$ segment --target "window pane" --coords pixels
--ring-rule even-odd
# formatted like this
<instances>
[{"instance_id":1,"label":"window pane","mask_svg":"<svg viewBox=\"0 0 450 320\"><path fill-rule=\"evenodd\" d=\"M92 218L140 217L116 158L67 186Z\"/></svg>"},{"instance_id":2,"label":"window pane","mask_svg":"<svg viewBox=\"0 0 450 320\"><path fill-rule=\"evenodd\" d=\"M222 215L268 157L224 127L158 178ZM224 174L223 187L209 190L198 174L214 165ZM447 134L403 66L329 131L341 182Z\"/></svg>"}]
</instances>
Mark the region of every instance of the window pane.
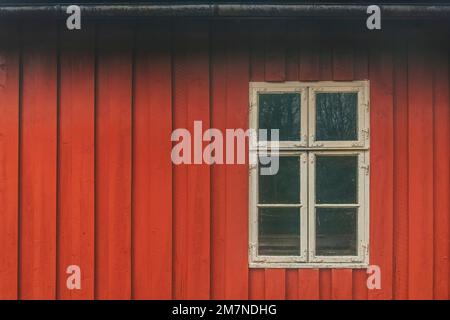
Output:
<instances>
[{"instance_id":1,"label":"window pane","mask_svg":"<svg viewBox=\"0 0 450 320\"><path fill-rule=\"evenodd\" d=\"M259 208L258 227L258 236L259 238L258 255L273 255L277 256L292 255L300 255L300 208Z\"/></svg>"},{"instance_id":2,"label":"window pane","mask_svg":"<svg viewBox=\"0 0 450 320\"><path fill-rule=\"evenodd\" d=\"M266 94L259 94L259 111L258 120L260 129L279 129L279 141L300 141L300 93L268 93ZM270 130L267 133L267 138L271 141ZM265 136L260 136L259 140L264 141Z\"/></svg>"},{"instance_id":3,"label":"window pane","mask_svg":"<svg viewBox=\"0 0 450 320\"><path fill-rule=\"evenodd\" d=\"M316 155L316 203L321 204L352 204L357 203L357 173L358 155L344 156Z\"/></svg>"},{"instance_id":4,"label":"window pane","mask_svg":"<svg viewBox=\"0 0 450 320\"><path fill-rule=\"evenodd\" d=\"M316 208L316 255L321 256L357 255L357 208Z\"/></svg>"},{"instance_id":5,"label":"window pane","mask_svg":"<svg viewBox=\"0 0 450 320\"><path fill-rule=\"evenodd\" d=\"M358 140L357 135L357 93L316 93L316 141Z\"/></svg>"},{"instance_id":6,"label":"window pane","mask_svg":"<svg viewBox=\"0 0 450 320\"><path fill-rule=\"evenodd\" d=\"M279 169L276 175L259 175L259 203L266 204L287 204L300 203L300 161L299 157L291 157L279 156Z\"/></svg>"}]
</instances>

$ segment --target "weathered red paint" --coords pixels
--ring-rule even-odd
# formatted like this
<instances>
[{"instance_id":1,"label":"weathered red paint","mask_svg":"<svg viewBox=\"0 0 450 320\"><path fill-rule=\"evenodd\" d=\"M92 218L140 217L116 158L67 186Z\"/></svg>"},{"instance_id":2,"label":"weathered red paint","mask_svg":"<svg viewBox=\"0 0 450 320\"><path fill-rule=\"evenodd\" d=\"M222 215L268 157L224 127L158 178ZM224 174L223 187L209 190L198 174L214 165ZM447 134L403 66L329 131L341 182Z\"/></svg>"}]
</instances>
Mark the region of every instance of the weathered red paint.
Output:
<instances>
[{"instance_id":1,"label":"weathered red paint","mask_svg":"<svg viewBox=\"0 0 450 320\"><path fill-rule=\"evenodd\" d=\"M449 299L450 153L449 50L443 46L445 34L439 40L431 27L425 37L395 24L390 31L360 34L355 29L336 26L332 31L316 23L291 20L181 20L131 24L86 24L81 31L69 32L53 23L40 23L31 28L10 24L0 28L0 278L0 298L5 299L171 299L403 299ZM249 269L247 258L248 230L248 165L172 165L170 161L170 132L177 127L192 128L193 120L203 120L203 128L248 128L248 81L273 81L358 80L369 79L371 92L370 263L381 266L382 290L367 290L365 270L339 269ZM80 265L82 272L82 290L70 292L66 286L66 267L72 264Z\"/></svg>"}]
</instances>

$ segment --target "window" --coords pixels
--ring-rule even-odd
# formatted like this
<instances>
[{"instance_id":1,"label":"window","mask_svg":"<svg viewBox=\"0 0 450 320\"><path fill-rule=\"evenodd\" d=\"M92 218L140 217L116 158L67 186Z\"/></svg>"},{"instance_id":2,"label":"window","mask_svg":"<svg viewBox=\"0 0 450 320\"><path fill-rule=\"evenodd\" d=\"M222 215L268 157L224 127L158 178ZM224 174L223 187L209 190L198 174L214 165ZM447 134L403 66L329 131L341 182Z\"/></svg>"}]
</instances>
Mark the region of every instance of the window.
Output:
<instances>
[{"instance_id":1,"label":"window","mask_svg":"<svg viewBox=\"0 0 450 320\"><path fill-rule=\"evenodd\" d=\"M258 135L255 151L258 155L268 151L279 157L279 170L273 175L260 174L265 164L250 165L250 236L249 251L250 267L284 267L288 268L315 267L342 267L349 268L368 267L369 199L369 81L348 82L315 82L311 83L297 82L271 83L250 82L250 129L279 129L279 147L275 150L270 135Z\"/></svg>"}]
</instances>

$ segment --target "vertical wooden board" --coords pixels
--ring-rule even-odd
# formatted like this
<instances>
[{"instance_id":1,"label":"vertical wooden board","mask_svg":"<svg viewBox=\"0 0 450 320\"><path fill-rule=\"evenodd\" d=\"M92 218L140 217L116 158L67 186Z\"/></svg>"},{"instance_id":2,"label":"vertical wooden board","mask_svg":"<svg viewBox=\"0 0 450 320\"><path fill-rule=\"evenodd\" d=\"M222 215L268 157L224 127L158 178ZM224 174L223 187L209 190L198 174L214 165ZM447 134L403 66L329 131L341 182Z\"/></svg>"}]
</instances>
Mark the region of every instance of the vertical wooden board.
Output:
<instances>
[{"instance_id":1,"label":"vertical wooden board","mask_svg":"<svg viewBox=\"0 0 450 320\"><path fill-rule=\"evenodd\" d=\"M190 165L180 165L175 168L175 182L177 186L174 192L175 206L175 283L175 299L208 299L210 295L210 167L206 164L192 164ZM201 121L203 130L209 129L210 123L209 100L209 23L205 21L182 21L177 27L176 34L180 36L175 59L175 103L174 107L175 117L175 128L186 128L194 135L194 121ZM193 150L191 158L195 158L195 151Z\"/></svg>"},{"instance_id":2,"label":"vertical wooden board","mask_svg":"<svg viewBox=\"0 0 450 320\"><path fill-rule=\"evenodd\" d=\"M286 63L286 81L298 81L299 77L299 33L298 31L300 28L298 21L290 20L286 22L286 57L285 55ZM252 33L252 39L254 36Z\"/></svg>"},{"instance_id":3,"label":"vertical wooden board","mask_svg":"<svg viewBox=\"0 0 450 320\"><path fill-rule=\"evenodd\" d=\"M249 273L249 299L256 300L261 300L265 298L265 270L263 269L251 269Z\"/></svg>"},{"instance_id":4,"label":"vertical wooden board","mask_svg":"<svg viewBox=\"0 0 450 320\"><path fill-rule=\"evenodd\" d=\"M405 45L401 44L396 47L394 58L394 91L395 93L394 100L394 191L393 195L394 199L394 268L393 273L394 299L406 299L408 296L408 102L407 71L407 49Z\"/></svg>"},{"instance_id":5,"label":"vertical wooden board","mask_svg":"<svg viewBox=\"0 0 450 320\"><path fill-rule=\"evenodd\" d=\"M298 270L294 269L289 269L287 270L286 271L286 299L289 300L295 300L299 299L299 285L298 274L299 276Z\"/></svg>"},{"instance_id":6,"label":"vertical wooden board","mask_svg":"<svg viewBox=\"0 0 450 320\"><path fill-rule=\"evenodd\" d=\"M132 105L132 29L124 25L111 25L105 24L99 27L98 36L98 48L96 102L96 147L95 174L96 184L95 188L96 196L96 251L95 272L96 298L103 299L129 299L131 295L131 180L132 132L131 127Z\"/></svg>"},{"instance_id":7,"label":"vertical wooden board","mask_svg":"<svg viewBox=\"0 0 450 320\"><path fill-rule=\"evenodd\" d=\"M353 61L353 80L367 80L369 77L369 58L367 44L361 40L354 46Z\"/></svg>"},{"instance_id":8,"label":"vertical wooden board","mask_svg":"<svg viewBox=\"0 0 450 320\"><path fill-rule=\"evenodd\" d=\"M356 300L367 300L368 293L367 286L367 280L369 275L367 273L367 269L353 269L353 278L352 282L353 292L353 299Z\"/></svg>"},{"instance_id":9,"label":"vertical wooden board","mask_svg":"<svg viewBox=\"0 0 450 320\"><path fill-rule=\"evenodd\" d=\"M215 165L211 166L211 256L211 299L225 299L226 295L226 262L227 258L226 251L226 212L228 204L227 191L226 184L227 186L227 165ZM227 48L226 23L222 21L214 21L211 27L212 50L211 55L211 127L219 129L223 134L227 126L227 87L229 83L227 76ZM225 154L224 146L221 151Z\"/></svg>"},{"instance_id":10,"label":"vertical wooden board","mask_svg":"<svg viewBox=\"0 0 450 320\"><path fill-rule=\"evenodd\" d=\"M2 24L0 28L0 60L0 213L0 300L17 299L18 295L17 281L18 277L18 191L19 139L19 72L20 54L18 26L10 24L6 25Z\"/></svg>"},{"instance_id":11,"label":"vertical wooden board","mask_svg":"<svg viewBox=\"0 0 450 320\"><path fill-rule=\"evenodd\" d=\"M248 293L248 172L248 166L241 164L229 164L225 165L215 164L211 169L212 233L211 238L212 248L211 293L213 299L248 299ZM249 56L248 41L246 33L238 32L246 27L235 21L231 22L222 21L213 23L212 30L212 91L211 122L212 127L219 129L224 136L227 129L248 129L248 94L249 72ZM224 146L224 156L226 156L226 150ZM233 255L233 259L228 258Z\"/></svg>"},{"instance_id":12,"label":"vertical wooden board","mask_svg":"<svg viewBox=\"0 0 450 320\"><path fill-rule=\"evenodd\" d=\"M330 269L320 269L319 276L319 287L320 299L323 300L329 300L333 297L331 296L332 280L332 270Z\"/></svg>"},{"instance_id":13,"label":"vertical wooden board","mask_svg":"<svg viewBox=\"0 0 450 320\"><path fill-rule=\"evenodd\" d=\"M370 264L378 266L381 272L381 289L373 289L368 292L369 299L392 299L393 267L393 159L394 155L393 134L393 59L391 50L387 42L382 45L372 45L369 60L369 70L371 83L370 114L370 131L371 137L370 160L370 244L369 248Z\"/></svg>"},{"instance_id":14,"label":"vertical wooden board","mask_svg":"<svg viewBox=\"0 0 450 320\"><path fill-rule=\"evenodd\" d=\"M410 43L408 55L408 102L409 106L408 121L409 146L408 150L409 162L409 191L408 195L409 213L409 299L433 299L433 185L433 85L431 56L425 44Z\"/></svg>"},{"instance_id":15,"label":"vertical wooden board","mask_svg":"<svg viewBox=\"0 0 450 320\"><path fill-rule=\"evenodd\" d=\"M133 221L132 225L133 233L133 298L140 299L170 299L172 295L172 164L170 156L172 144L170 140L172 129L172 114L171 110L172 94L170 26L166 23L155 23L155 24L139 26L136 43L137 47L135 66L134 88L133 137Z\"/></svg>"},{"instance_id":16,"label":"vertical wooden board","mask_svg":"<svg viewBox=\"0 0 450 320\"><path fill-rule=\"evenodd\" d=\"M434 242L434 298L445 300L450 298L449 278L449 272L450 268L449 261L450 250L449 246L450 232L450 164L450 117L449 94L449 71L448 48L444 49L434 49L437 51L433 59L434 63L434 140L434 161L433 165L434 169Z\"/></svg>"},{"instance_id":17,"label":"vertical wooden board","mask_svg":"<svg viewBox=\"0 0 450 320\"><path fill-rule=\"evenodd\" d=\"M272 300L284 300L286 297L286 290L285 286L286 278L286 273L285 269L265 269L265 299Z\"/></svg>"},{"instance_id":18,"label":"vertical wooden board","mask_svg":"<svg viewBox=\"0 0 450 320\"><path fill-rule=\"evenodd\" d=\"M256 20L251 23L250 27L252 36L250 40L250 75L251 81L264 81L265 71L265 34L261 31L264 27L264 21Z\"/></svg>"},{"instance_id":19,"label":"vertical wooden board","mask_svg":"<svg viewBox=\"0 0 450 320\"><path fill-rule=\"evenodd\" d=\"M328 37L321 37L321 49L319 62L320 64L320 80L327 80L329 81L333 79L333 54L332 47L327 38Z\"/></svg>"},{"instance_id":20,"label":"vertical wooden board","mask_svg":"<svg viewBox=\"0 0 450 320\"><path fill-rule=\"evenodd\" d=\"M352 300L352 269L332 269L332 300Z\"/></svg>"},{"instance_id":21,"label":"vertical wooden board","mask_svg":"<svg viewBox=\"0 0 450 320\"><path fill-rule=\"evenodd\" d=\"M335 81L344 80L353 80L353 65L354 59L353 46L351 42L347 39L335 38L333 42L333 77Z\"/></svg>"},{"instance_id":22,"label":"vertical wooden board","mask_svg":"<svg viewBox=\"0 0 450 320\"><path fill-rule=\"evenodd\" d=\"M299 78L303 81L310 81L319 80L320 76L320 55L321 49L320 32L311 26L306 26L307 30L303 29L300 33L299 46L299 59L298 57L299 65Z\"/></svg>"},{"instance_id":23,"label":"vertical wooden board","mask_svg":"<svg viewBox=\"0 0 450 320\"><path fill-rule=\"evenodd\" d=\"M267 21L264 26L265 37L265 81L284 81L286 78L286 43L285 39L286 29L286 22L281 20L276 20L272 21Z\"/></svg>"},{"instance_id":24,"label":"vertical wooden board","mask_svg":"<svg viewBox=\"0 0 450 320\"><path fill-rule=\"evenodd\" d=\"M23 79L21 120L20 171L21 180L20 185L20 264L19 278L20 292L19 297L23 299L54 299L56 295L56 214L57 156L57 35L55 24L41 24L37 25L29 25L24 29L23 50Z\"/></svg>"},{"instance_id":25,"label":"vertical wooden board","mask_svg":"<svg viewBox=\"0 0 450 320\"><path fill-rule=\"evenodd\" d=\"M301 269L298 273L298 299L305 300L320 300L319 274L319 269Z\"/></svg>"},{"instance_id":26,"label":"vertical wooden board","mask_svg":"<svg viewBox=\"0 0 450 320\"><path fill-rule=\"evenodd\" d=\"M58 166L59 170L58 191L58 283L57 293L59 299L93 299L94 295L94 203L94 133L95 49L95 38L94 27L90 25L77 32L61 30L59 117ZM66 282L69 275L65 271L72 265L80 266L81 275L81 290L68 290Z\"/></svg>"},{"instance_id":27,"label":"vertical wooden board","mask_svg":"<svg viewBox=\"0 0 450 320\"><path fill-rule=\"evenodd\" d=\"M248 299L248 294L248 220L248 192L249 188L248 173L248 161L242 164L237 162L237 153L242 151L245 155L248 150L247 145L242 146L237 144L238 139L234 139L234 149L235 153L234 164L227 165L226 176L226 193L227 197L225 235L226 239L225 260L226 285L225 298L230 299ZM227 48L227 79L228 83L226 97L226 126L230 129L242 129L246 131L249 125L248 108L249 61L248 34L241 30L246 30L246 23L234 21L227 24L228 35ZM227 152L231 151L227 147Z\"/></svg>"}]
</instances>

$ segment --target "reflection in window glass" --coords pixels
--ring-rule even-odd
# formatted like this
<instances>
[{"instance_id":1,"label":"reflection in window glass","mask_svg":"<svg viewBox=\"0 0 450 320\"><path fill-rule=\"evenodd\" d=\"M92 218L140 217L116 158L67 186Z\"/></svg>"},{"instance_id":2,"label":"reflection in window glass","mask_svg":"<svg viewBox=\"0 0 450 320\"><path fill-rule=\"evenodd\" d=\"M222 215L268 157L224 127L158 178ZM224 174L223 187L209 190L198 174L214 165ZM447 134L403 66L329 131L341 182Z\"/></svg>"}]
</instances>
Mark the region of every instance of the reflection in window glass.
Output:
<instances>
[{"instance_id":1,"label":"reflection in window glass","mask_svg":"<svg viewBox=\"0 0 450 320\"><path fill-rule=\"evenodd\" d=\"M316 203L321 204L353 204L357 203L357 171L358 159L357 155L343 156L317 155L316 158Z\"/></svg>"},{"instance_id":2,"label":"reflection in window glass","mask_svg":"<svg viewBox=\"0 0 450 320\"><path fill-rule=\"evenodd\" d=\"M266 93L264 94L259 94L259 104L258 108L259 112L258 119L260 129L267 129L267 139L271 141L270 129L279 129L279 141L300 141L300 93ZM260 136L259 140L264 141L265 136Z\"/></svg>"},{"instance_id":3,"label":"reflection in window glass","mask_svg":"<svg viewBox=\"0 0 450 320\"><path fill-rule=\"evenodd\" d=\"M258 216L258 255L265 255L282 256L293 255L300 255L300 219L299 208L260 208Z\"/></svg>"},{"instance_id":4,"label":"reflection in window glass","mask_svg":"<svg viewBox=\"0 0 450 320\"><path fill-rule=\"evenodd\" d=\"M350 141L358 140L357 133L357 93L316 93L316 141L337 141L339 140Z\"/></svg>"},{"instance_id":5,"label":"reflection in window glass","mask_svg":"<svg viewBox=\"0 0 450 320\"><path fill-rule=\"evenodd\" d=\"M357 208L316 208L316 255L323 256L357 255Z\"/></svg>"},{"instance_id":6,"label":"reflection in window glass","mask_svg":"<svg viewBox=\"0 0 450 320\"><path fill-rule=\"evenodd\" d=\"M281 156L279 159L279 169L276 175L259 175L259 203L266 204L289 204L300 203L300 160L298 156L292 157Z\"/></svg>"}]
</instances>

